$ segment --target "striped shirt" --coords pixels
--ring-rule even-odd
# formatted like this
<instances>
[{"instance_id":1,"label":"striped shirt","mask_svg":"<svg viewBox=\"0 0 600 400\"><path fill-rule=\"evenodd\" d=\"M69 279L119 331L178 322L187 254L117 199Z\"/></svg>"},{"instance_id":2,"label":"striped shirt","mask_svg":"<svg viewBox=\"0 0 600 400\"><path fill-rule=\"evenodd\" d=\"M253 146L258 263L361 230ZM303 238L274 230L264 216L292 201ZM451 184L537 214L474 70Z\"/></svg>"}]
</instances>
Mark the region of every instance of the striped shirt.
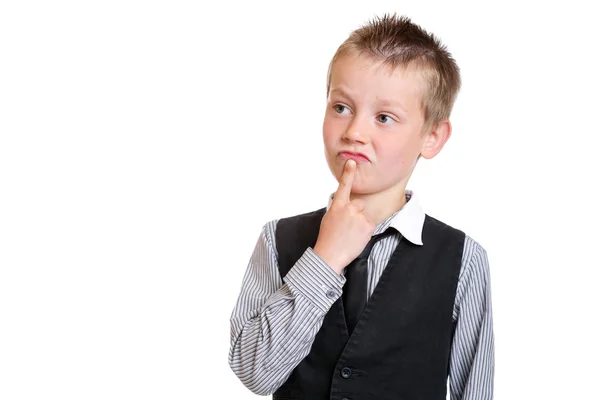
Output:
<instances>
[{"instance_id":1,"label":"striped shirt","mask_svg":"<svg viewBox=\"0 0 600 400\"><path fill-rule=\"evenodd\" d=\"M285 382L295 368L307 355L329 309L342 293L346 277L336 274L309 246L283 280L279 274L276 247L274 242L277 220L273 220L264 225L244 276L240 294L230 319L231 337L229 364L233 371L247 388L259 395L271 395ZM484 400L493 399L494 349L489 268L486 251L473 239L466 235L453 312L454 334L449 363L449 391L451 400ZM406 204L391 216L377 225L374 235L383 232L390 226L399 232L378 241L373 248L368 260L368 295L372 294L391 255L402 237L418 245L422 245L421 236L425 215L412 191L406 191ZM333 199L330 195L328 207Z\"/></svg>"}]
</instances>

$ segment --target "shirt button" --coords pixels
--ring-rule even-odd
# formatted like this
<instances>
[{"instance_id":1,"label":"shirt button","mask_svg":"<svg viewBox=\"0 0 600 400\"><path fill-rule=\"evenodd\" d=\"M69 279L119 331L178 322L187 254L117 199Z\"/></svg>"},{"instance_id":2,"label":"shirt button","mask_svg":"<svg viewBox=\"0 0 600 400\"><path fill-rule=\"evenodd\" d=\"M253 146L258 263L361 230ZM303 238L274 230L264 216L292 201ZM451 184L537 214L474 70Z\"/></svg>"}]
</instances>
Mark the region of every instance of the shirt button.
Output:
<instances>
[{"instance_id":1,"label":"shirt button","mask_svg":"<svg viewBox=\"0 0 600 400\"><path fill-rule=\"evenodd\" d=\"M337 297L337 293L333 290L329 290L326 292L326 296L330 299L333 299Z\"/></svg>"},{"instance_id":2,"label":"shirt button","mask_svg":"<svg viewBox=\"0 0 600 400\"><path fill-rule=\"evenodd\" d=\"M341 376L346 379L347 379L351 376L351 372L352 372L350 368L346 367L341 370Z\"/></svg>"}]
</instances>

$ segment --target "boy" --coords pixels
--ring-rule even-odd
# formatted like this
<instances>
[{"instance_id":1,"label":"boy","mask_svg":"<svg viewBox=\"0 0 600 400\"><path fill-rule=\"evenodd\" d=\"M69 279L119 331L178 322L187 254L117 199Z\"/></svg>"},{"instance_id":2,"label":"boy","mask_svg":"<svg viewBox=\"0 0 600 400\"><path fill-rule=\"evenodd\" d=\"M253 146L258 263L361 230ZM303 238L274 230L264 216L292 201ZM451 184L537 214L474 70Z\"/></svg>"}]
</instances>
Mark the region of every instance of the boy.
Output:
<instances>
[{"instance_id":1,"label":"boy","mask_svg":"<svg viewBox=\"0 0 600 400\"><path fill-rule=\"evenodd\" d=\"M440 152L452 132L449 117L460 86L459 67L438 40L407 18L386 15L353 32L338 49L329 66L323 134L327 163L340 185L324 209L269 222L263 228L243 280L241 292L231 318L230 368L253 393L264 395L273 394L273 399L343 400L382 399L445 399L448 375L451 399L491 399L493 390L494 352L488 264L485 249L465 234L423 213L407 183L420 157L430 159Z\"/></svg>"}]
</instances>

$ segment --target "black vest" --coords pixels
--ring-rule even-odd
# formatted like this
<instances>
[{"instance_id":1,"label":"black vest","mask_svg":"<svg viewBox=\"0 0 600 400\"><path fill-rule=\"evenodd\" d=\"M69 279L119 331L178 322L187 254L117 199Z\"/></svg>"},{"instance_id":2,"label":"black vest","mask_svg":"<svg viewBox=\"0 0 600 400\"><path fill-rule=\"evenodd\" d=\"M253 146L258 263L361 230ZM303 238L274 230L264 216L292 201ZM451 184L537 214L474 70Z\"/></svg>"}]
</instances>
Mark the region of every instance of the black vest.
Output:
<instances>
[{"instance_id":1,"label":"black vest","mask_svg":"<svg viewBox=\"0 0 600 400\"><path fill-rule=\"evenodd\" d=\"M309 353L293 371L289 378L273 395L274 400L392 400L445 400L450 351L454 329L452 318L453 306L462 259L465 234L431 217L426 216L423 231L423 246L414 245L403 237L392 255L351 336L348 335L341 296L326 314ZM283 278L307 248L315 245L325 208L313 212L279 220L276 229L276 242L280 273Z\"/></svg>"}]
</instances>

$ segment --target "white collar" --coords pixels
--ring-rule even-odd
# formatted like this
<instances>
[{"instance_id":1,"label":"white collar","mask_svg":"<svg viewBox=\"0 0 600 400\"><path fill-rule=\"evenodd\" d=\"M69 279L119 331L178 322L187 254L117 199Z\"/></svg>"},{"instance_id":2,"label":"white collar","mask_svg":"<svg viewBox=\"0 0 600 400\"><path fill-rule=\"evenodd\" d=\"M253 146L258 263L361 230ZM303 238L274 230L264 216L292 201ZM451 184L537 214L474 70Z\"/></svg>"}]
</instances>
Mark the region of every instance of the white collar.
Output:
<instances>
[{"instance_id":1,"label":"white collar","mask_svg":"<svg viewBox=\"0 0 600 400\"><path fill-rule=\"evenodd\" d=\"M422 232L425 219L425 215L413 191L406 189L405 194L407 201L403 207L388 218L378 224L374 233L374 235L385 231L388 227L392 227L399 231L401 235L411 242L417 245L423 245L422 240ZM327 208L328 210L333 200L333 192L329 197Z\"/></svg>"}]
</instances>

